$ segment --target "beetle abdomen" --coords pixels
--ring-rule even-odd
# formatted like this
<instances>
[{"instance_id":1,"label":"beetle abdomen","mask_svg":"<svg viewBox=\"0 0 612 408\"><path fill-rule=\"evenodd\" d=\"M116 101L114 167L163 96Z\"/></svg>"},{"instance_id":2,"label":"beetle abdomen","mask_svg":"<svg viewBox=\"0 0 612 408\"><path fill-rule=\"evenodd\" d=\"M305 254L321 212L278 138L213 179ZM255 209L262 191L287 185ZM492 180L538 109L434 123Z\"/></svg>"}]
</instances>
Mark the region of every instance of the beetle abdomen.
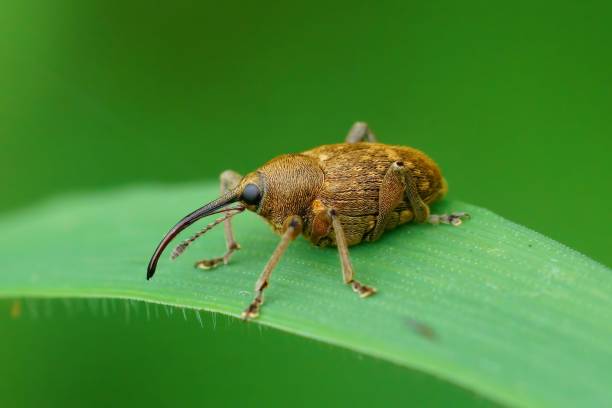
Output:
<instances>
[{"instance_id":1,"label":"beetle abdomen","mask_svg":"<svg viewBox=\"0 0 612 408\"><path fill-rule=\"evenodd\" d=\"M349 245L355 244L368 239L368 234L374 229L376 217L379 212L379 193L382 182L392 163L402 161L413 177L421 198L428 204L444 195L446 188L438 166L427 156L418 150L408 147L387 145L376 143L360 143L350 144L325 145L303 153L318 160L324 174L324 182L318 197L322 204L337 211L345 231ZM411 219L409 204L402 202L398 206L393 216L389 218L386 227L392 228Z\"/></svg>"}]
</instances>

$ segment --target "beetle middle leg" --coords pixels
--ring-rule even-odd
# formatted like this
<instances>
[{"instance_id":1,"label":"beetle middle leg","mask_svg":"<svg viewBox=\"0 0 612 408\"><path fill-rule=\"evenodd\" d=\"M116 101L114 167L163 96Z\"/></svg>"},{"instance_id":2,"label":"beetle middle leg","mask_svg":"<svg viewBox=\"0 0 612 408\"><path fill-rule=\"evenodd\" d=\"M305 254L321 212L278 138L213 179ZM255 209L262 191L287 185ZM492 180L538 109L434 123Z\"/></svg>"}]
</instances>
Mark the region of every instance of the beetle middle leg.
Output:
<instances>
[{"instance_id":1,"label":"beetle middle leg","mask_svg":"<svg viewBox=\"0 0 612 408\"><path fill-rule=\"evenodd\" d=\"M346 137L345 142L350 144L355 143L361 142L366 140L374 143L378 140L369 127L367 123L363 122L355 122Z\"/></svg>"},{"instance_id":2,"label":"beetle middle leg","mask_svg":"<svg viewBox=\"0 0 612 408\"><path fill-rule=\"evenodd\" d=\"M235 251L240 249L239 244L235 241L231 222L229 218L224 221L224 226L226 241L226 252L222 257L200 260L195 263L195 268L206 269L210 269L222 264L220 263L227 264ZM231 170L227 170L220 174L220 189L222 194L226 193L237 186L243 177L238 173Z\"/></svg>"},{"instance_id":3,"label":"beetle middle leg","mask_svg":"<svg viewBox=\"0 0 612 408\"><path fill-rule=\"evenodd\" d=\"M264 296L263 291L268 285L273 270L291 242L301 233L303 224L301 217L297 216L291 216L286 219L284 226L284 232L279 243L274 251L255 285L255 296L252 302L242 314L243 319L255 318L259 315L259 311L264 301Z\"/></svg>"},{"instance_id":4,"label":"beetle middle leg","mask_svg":"<svg viewBox=\"0 0 612 408\"><path fill-rule=\"evenodd\" d=\"M376 289L362 284L353 278L354 273L351 261L350 260L348 250L348 245L345 237L343 228L335 210L332 209L328 211L332 221L332 227L334 231L336 242L342 265L343 279L345 284L350 284L354 292L358 293L360 297L364 298L376 293Z\"/></svg>"}]
</instances>

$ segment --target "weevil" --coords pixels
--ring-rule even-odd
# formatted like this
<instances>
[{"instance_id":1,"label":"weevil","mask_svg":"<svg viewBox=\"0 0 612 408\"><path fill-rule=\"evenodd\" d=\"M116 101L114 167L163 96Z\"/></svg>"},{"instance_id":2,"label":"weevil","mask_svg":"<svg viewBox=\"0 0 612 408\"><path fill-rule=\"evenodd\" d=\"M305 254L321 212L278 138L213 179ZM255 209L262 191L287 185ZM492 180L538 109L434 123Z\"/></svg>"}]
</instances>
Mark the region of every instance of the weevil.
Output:
<instances>
[{"instance_id":1,"label":"weevil","mask_svg":"<svg viewBox=\"0 0 612 408\"><path fill-rule=\"evenodd\" d=\"M231 218L247 209L263 217L280 236L280 240L255 285L254 298L242 315L245 319L257 317L264 301L264 291L268 286L272 272L290 243L302 233L315 246L336 246L339 254L343 281L363 299L375 293L376 289L355 279L348 249L351 245L378 240L385 231L410 222L422 223L460 225L469 215L463 212L437 215L431 213L428 205L440 199L447 193L447 184L435 162L422 152L414 148L378 143L376 137L365 122L356 122L350 130L344 143L325 145L301 153L278 156L244 177L229 169L221 174L221 196L184 217L165 235L155 250L147 269L147 280L153 276L160 256L168 244L183 230L201 218L215 214L225 214L178 246L172 253L173 259L180 255L190 243L217 225L224 223L227 252L221 257L198 261L195 266L206 270L229 262L234 252L241 248L234 239Z\"/></svg>"}]
</instances>

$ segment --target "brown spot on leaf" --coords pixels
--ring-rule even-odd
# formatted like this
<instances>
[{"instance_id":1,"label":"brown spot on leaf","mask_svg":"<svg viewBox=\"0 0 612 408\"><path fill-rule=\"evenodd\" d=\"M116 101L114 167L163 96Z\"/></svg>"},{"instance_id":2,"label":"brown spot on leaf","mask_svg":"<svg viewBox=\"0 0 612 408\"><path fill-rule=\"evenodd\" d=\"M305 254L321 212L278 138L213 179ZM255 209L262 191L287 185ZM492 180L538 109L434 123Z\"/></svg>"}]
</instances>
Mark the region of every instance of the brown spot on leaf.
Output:
<instances>
[{"instance_id":1,"label":"brown spot on leaf","mask_svg":"<svg viewBox=\"0 0 612 408\"><path fill-rule=\"evenodd\" d=\"M411 318L407 318L406 323L410 329L414 331L417 334L423 337L428 340L433 341L437 340L437 335L432 327L424 323Z\"/></svg>"}]
</instances>

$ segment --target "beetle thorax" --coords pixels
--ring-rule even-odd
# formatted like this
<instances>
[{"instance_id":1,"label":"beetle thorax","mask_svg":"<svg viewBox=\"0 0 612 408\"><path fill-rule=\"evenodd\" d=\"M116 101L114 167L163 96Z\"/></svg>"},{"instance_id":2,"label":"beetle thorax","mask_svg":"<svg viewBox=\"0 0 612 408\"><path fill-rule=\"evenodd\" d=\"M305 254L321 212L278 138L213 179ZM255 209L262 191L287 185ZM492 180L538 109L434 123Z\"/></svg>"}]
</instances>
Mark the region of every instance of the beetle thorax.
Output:
<instances>
[{"instance_id":1,"label":"beetle thorax","mask_svg":"<svg viewBox=\"0 0 612 408\"><path fill-rule=\"evenodd\" d=\"M304 216L323 185L324 175L317 161L309 157L297 154L279 156L266 164L256 171L261 177L264 188L264 195L258 210L258 214L267 219L276 231L280 231L287 216L296 215Z\"/></svg>"}]
</instances>

